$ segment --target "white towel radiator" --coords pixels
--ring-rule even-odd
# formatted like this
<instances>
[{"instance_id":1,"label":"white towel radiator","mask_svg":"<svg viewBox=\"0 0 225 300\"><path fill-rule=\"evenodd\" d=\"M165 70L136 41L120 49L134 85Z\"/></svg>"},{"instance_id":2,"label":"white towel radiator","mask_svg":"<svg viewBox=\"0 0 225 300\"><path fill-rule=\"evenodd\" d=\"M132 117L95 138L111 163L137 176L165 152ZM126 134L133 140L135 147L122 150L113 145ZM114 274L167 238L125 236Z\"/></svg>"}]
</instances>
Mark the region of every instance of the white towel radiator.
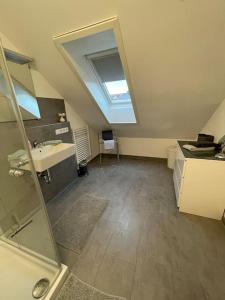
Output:
<instances>
[{"instance_id":1,"label":"white towel radiator","mask_svg":"<svg viewBox=\"0 0 225 300\"><path fill-rule=\"evenodd\" d=\"M91 156L91 149L90 144L89 131L88 126L84 126L86 127L79 128L72 130L73 134L74 143L75 147L75 153L77 164L78 164L83 160L90 160Z\"/></svg>"}]
</instances>

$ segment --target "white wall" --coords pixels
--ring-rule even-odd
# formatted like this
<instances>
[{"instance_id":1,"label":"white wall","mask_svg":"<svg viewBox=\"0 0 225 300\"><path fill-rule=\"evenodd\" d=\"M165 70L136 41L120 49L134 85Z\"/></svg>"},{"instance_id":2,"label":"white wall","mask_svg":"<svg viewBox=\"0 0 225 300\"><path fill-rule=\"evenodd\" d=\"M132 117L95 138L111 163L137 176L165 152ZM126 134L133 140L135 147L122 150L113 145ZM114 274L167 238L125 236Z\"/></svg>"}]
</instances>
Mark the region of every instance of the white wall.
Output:
<instances>
[{"instance_id":1,"label":"white wall","mask_svg":"<svg viewBox=\"0 0 225 300\"><path fill-rule=\"evenodd\" d=\"M30 69L34 87L36 97L50 98L59 99L63 99L63 97L52 87L44 76L38 71L32 68Z\"/></svg>"},{"instance_id":2,"label":"white wall","mask_svg":"<svg viewBox=\"0 0 225 300\"><path fill-rule=\"evenodd\" d=\"M166 158L167 156L167 151L168 147L176 144L176 139L162 139L140 138L132 138L122 137L120 138L119 139L120 149L120 153L125 155L142 156L147 157L151 157Z\"/></svg>"},{"instance_id":3,"label":"white wall","mask_svg":"<svg viewBox=\"0 0 225 300\"><path fill-rule=\"evenodd\" d=\"M65 105L67 118L70 122L71 123L71 127L74 129L76 129L87 125L85 121L78 115L70 105L69 103L65 101Z\"/></svg>"},{"instance_id":4,"label":"white wall","mask_svg":"<svg viewBox=\"0 0 225 300\"><path fill-rule=\"evenodd\" d=\"M15 46L16 45L14 45L8 40L4 34L0 32L0 36L3 47L13 51L20 52Z\"/></svg>"},{"instance_id":5,"label":"white wall","mask_svg":"<svg viewBox=\"0 0 225 300\"><path fill-rule=\"evenodd\" d=\"M119 16L125 50L136 103L138 122L137 126L133 127L121 125L118 129L121 136L128 137L164 138L189 137L197 134L220 102L225 96L224 73L225 67L225 24L224 19L225 1L219 0L208 0L168 1L164 0L144 1L133 0L113 1L97 0L93 1L71 0L61 1L50 0L46 1L29 1L25 0L15 1L1 0L0 27L7 37L14 41L18 47L34 58L39 70L59 92L91 126L99 129L107 125L100 111L83 86L60 55L52 40L53 35L58 35L84 27L114 16ZM35 18L34 13L42 18Z\"/></svg>"},{"instance_id":6,"label":"white wall","mask_svg":"<svg viewBox=\"0 0 225 300\"><path fill-rule=\"evenodd\" d=\"M203 128L202 131L202 133L211 134L215 136L215 141L218 141L224 134L225 136L225 99L218 107L211 117L207 122Z\"/></svg>"},{"instance_id":7,"label":"white wall","mask_svg":"<svg viewBox=\"0 0 225 300\"><path fill-rule=\"evenodd\" d=\"M90 127L89 126L89 131L90 141L92 154L91 152L91 158L94 158L95 157L100 153L99 148L99 140L98 133Z\"/></svg>"}]
</instances>

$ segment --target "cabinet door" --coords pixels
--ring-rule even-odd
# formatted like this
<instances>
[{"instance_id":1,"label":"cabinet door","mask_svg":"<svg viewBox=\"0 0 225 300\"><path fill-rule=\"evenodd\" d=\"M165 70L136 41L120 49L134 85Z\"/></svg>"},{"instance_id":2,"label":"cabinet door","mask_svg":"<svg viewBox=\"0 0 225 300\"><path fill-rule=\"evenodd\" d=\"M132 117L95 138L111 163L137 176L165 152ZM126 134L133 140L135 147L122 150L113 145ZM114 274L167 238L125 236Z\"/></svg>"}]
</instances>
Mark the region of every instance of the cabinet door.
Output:
<instances>
[{"instance_id":1,"label":"cabinet door","mask_svg":"<svg viewBox=\"0 0 225 300\"><path fill-rule=\"evenodd\" d=\"M182 192L179 210L183 212L201 216L216 219L221 220L224 211L225 203L225 186L224 182L225 166L225 162L221 161L202 159L188 159L185 165L185 176L182 180L181 188Z\"/></svg>"},{"instance_id":2,"label":"cabinet door","mask_svg":"<svg viewBox=\"0 0 225 300\"><path fill-rule=\"evenodd\" d=\"M177 145L176 156L174 170L173 177L175 192L177 202L177 206L179 207L180 201L180 194L181 189L182 181L184 170L185 158L181 150L179 145Z\"/></svg>"},{"instance_id":3,"label":"cabinet door","mask_svg":"<svg viewBox=\"0 0 225 300\"><path fill-rule=\"evenodd\" d=\"M174 171L173 176L174 186L176 199L177 203L178 208L179 206L179 196L180 186L179 181L177 177L175 172Z\"/></svg>"},{"instance_id":4,"label":"cabinet door","mask_svg":"<svg viewBox=\"0 0 225 300\"><path fill-rule=\"evenodd\" d=\"M185 158L181 149L179 145L178 145L177 149L176 158L177 165L181 174L183 173L184 164L185 160Z\"/></svg>"}]
</instances>

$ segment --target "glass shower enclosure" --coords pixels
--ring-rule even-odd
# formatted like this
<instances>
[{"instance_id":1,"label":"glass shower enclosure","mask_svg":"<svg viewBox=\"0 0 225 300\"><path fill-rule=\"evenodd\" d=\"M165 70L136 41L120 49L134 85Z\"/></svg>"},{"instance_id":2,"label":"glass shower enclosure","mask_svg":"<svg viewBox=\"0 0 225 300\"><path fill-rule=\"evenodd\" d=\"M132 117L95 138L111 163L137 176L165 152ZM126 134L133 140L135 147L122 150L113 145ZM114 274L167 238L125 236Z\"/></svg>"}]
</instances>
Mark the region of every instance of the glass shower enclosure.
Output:
<instances>
[{"instance_id":1,"label":"glass shower enclosure","mask_svg":"<svg viewBox=\"0 0 225 300\"><path fill-rule=\"evenodd\" d=\"M59 274L61 269L44 201L32 160L23 122L21 112L15 92L15 81L11 78L2 46L0 42L0 117L3 121L0 124L0 265L1 269L0 278L0 283L1 297L8 300L23 299L33 299L32 292L35 285L40 279L45 278L51 287ZM30 163L29 171L24 171L19 167L25 163ZM45 296L36 297L44 300L46 295L44 291Z\"/></svg>"}]
</instances>

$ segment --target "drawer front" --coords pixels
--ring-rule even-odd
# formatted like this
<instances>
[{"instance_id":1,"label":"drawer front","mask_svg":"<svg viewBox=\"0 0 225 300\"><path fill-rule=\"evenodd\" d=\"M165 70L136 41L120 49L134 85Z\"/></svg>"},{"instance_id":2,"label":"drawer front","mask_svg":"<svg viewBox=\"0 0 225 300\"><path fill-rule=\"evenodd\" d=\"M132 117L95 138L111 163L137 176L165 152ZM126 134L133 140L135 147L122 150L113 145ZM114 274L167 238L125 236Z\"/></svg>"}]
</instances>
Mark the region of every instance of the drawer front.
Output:
<instances>
[{"instance_id":1,"label":"drawer front","mask_svg":"<svg viewBox=\"0 0 225 300\"><path fill-rule=\"evenodd\" d=\"M178 171L179 172L174 171L173 176L173 178L177 185L180 190L180 188L182 178L180 172Z\"/></svg>"},{"instance_id":2,"label":"drawer front","mask_svg":"<svg viewBox=\"0 0 225 300\"><path fill-rule=\"evenodd\" d=\"M175 193L177 202L177 206L179 207L180 197L180 191L182 180L184 168L185 162L185 158L181 150L179 144L177 147L175 163L174 168L173 177Z\"/></svg>"},{"instance_id":3,"label":"drawer front","mask_svg":"<svg viewBox=\"0 0 225 300\"><path fill-rule=\"evenodd\" d=\"M177 164L179 168L181 174L182 174L184 166L184 160L177 159L176 162L177 160Z\"/></svg>"},{"instance_id":4,"label":"drawer front","mask_svg":"<svg viewBox=\"0 0 225 300\"><path fill-rule=\"evenodd\" d=\"M177 147L176 158L176 162L177 166L179 169L181 174L182 174L184 166L185 158L181 150L179 144Z\"/></svg>"},{"instance_id":5,"label":"drawer front","mask_svg":"<svg viewBox=\"0 0 225 300\"><path fill-rule=\"evenodd\" d=\"M179 165L177 160L175 160L174 170L174 174L175 173L177 178L181 178L182 176L181 169L180 171Z\"/></svg>"},{"instance_id":6,"label":"drawer front","mask_svg":"<svg viewBox=\"0 0 225 300\"><path fill-rule=\"evenodd\" d=\"M174 185L176 200L178 208L179 206L179 201L180 203L179 198L180 190L180 186L177 181L177 179L175 173L173 175Z\"/></svg>"}]
</instances>

